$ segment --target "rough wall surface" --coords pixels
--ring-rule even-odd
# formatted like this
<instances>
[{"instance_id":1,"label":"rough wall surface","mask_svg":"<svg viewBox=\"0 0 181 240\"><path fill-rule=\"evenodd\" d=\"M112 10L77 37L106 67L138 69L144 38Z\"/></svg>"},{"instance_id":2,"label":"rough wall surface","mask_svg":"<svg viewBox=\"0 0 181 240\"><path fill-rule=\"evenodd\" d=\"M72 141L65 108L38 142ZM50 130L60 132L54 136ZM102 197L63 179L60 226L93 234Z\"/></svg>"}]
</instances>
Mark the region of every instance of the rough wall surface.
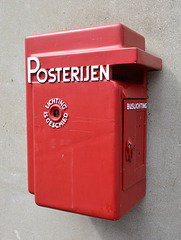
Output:
<instances>
[{"instance_id":1,"label":"rough wall surface","mask_svg":"<svg viewBox=\"0 0 181 240\"><path fill-rule=\"evenodd\" d=\"M99 0L95 1L65 0L38 1L32 0L0 0L0 7L0 131L0 240L24 239L31 240L56 240L60 239L71 240L90 240L94 239L101 240L133 240L168 240L181 240L181 235L181 106L181 69L180 65L181 53L181 0L146 0L142 1L138 0ZM50 209L38 207L34 202L34 196L27 192L26 135L25 90L24 37L33 34L106 24L120 22L146 37L146 50L151 53L163 59L163 72L148 73L148 92L149 96L148 105L147 158L147 190L146 197L118 222L112 222Z\"/></svg>"}]
</instances>

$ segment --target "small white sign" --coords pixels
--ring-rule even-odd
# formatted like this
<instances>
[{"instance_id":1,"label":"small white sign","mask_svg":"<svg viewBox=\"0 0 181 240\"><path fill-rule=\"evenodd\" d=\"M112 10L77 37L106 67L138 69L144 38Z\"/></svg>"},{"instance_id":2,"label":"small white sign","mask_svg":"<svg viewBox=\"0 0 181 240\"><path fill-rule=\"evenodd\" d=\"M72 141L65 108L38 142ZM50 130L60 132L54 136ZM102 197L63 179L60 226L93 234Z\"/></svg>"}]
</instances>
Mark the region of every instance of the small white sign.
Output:
<instances>
[{"instance_id":1,"label":"small white sign","mask_svg":"<svg viewBox=\"0 0 181 240\"><path fill-rule=\"evenodd\" d=\"M44 111L43 115L47 124L52 128L54 129L58 129L64 127L65 124L67 123L68 119L69 116L67 112L64 111L68 108L67 106L63 100L59 98L51 98L45 105L46 111ZM51 108L58 110L58 115L52 117L51 110Z\"/></svg>"},{"instance_id":2,"label":"small white sign","mask_svg":"<svg viewBox=\"0 0 181 240\"><path fill-rule=\"evenodd\" d=\"M147 103L127 103L127 110L144 109L147 109Z\"/></svg>"}]
</instances>

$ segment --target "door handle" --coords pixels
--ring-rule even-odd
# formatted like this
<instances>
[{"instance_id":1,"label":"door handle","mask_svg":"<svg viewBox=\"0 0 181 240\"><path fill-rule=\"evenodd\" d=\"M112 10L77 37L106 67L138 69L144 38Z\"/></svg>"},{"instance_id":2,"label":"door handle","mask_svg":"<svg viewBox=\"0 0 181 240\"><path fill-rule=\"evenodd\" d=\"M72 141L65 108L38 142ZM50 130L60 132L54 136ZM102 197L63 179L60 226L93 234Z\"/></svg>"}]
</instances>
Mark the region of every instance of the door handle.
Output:
<instances>
[{"instance_id":1,"label":"door handle","mask_svg":"<svg viewBox=\"0 0 181 240\"><path fill-rule=\"evenodd\" d=\"M130 161L130 163L133 159L133 151L135 147L135 146L132 141L133 140L128 139L127 145L127 149L128 155L127 161Z\"/></svg>"}]
</instances>

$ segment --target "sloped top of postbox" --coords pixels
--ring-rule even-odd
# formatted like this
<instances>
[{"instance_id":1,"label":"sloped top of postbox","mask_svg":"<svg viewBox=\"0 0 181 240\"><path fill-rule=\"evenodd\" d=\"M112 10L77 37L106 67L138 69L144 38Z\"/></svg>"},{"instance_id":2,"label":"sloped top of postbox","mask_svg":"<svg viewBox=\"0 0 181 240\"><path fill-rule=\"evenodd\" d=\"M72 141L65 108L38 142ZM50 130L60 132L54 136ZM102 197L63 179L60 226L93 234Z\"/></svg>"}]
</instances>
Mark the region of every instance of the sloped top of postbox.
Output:
<instances>
[{"instance_id":1,"label":"sloped top of postbox","mask_svg":"<svg viewBox=\"0 0 181 240\"><path fill-rule=\"evenodd\" d=\"M161 70L162 66L162 60L159 58L145 52L145 41L144 37L134 31L119 23L115 24L112 24L72 30L34 35L26 37L25 42L26 57L33 56L37 56L43 65L46 57L46 68L52 68L52 58L56 64L56 62L58 67L61 63L61 67L72 66L104 65L109 64L109 65L124 64L135 64L144 66L148 71L155 70Z\"/></svg>"},{"instance_id":2,"label":"sloped top of postbox","mask_svg":"<svg viewBox=\"0 0 181 240\"><path fill-rule=\"evenodd\" d=\"M27 36L25 40L29 43L26 47L27 52L33 54L46 52L67 51L81 50L92 49L111 49L132 47L136 47L145 50L145 41L144 37L134 31L123 25L119 23L115 23L117 24L112 24L79 29L62 31L58 32L48 33L36 35Z\"/></svg>"}]
</instances>

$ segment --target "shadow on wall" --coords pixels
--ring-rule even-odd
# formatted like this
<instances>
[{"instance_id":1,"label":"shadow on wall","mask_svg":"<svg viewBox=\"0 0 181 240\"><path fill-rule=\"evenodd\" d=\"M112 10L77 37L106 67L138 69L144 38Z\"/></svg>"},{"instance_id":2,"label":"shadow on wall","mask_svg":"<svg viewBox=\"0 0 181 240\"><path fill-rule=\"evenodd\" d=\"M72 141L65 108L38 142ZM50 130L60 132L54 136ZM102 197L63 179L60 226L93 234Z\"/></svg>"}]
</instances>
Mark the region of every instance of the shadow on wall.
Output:
<instances>
[{"instance_id":1,"label":"shadow on wall","mask_svg":"<svg viewBox=\"0 0 181 240\"><path fill-rule=\"evenodd\" d=\"M115 240L120 239L135 239L133 240L137 239L135 238L138 232L139 228L143 223L144 209L145 199L143 199L130 211L119 220L117 221L112 221L100 219L92 218L90 219L97 230L100 236L100 239L108 240L113 239Z\"/></svg>"},{"instance_id":2,"label":"shadow on wall","mask_svg":"<svg viewBox=\"0 0 181 240\"><path fill-rule=\"evenodd\" d=\"M173 236L178 234L178 229L176 229L174 221L170 223L168 228L168 223L172 217L175 219L175 209L176 204L171 204L173 196L172 195L177 193L170 194L172 186L174 180L173 175L169 171L171 168L179 174L180 169L178 169L179 163L180 149L181 141L179 128L180 128L179 117L178 114L180 114L179 107L181 84L174 74L164 64L162 72L154 72L148 73L148 93L149 97L148 102L147 125L147 185L146 196L129 212L118 221L114 221L92 218L90 219L100 235L100 239L108 240L113 239L133 240L158 239L173 239ZM178 199L179 195L174 198Z\"/></svg>"}]
</instances>

